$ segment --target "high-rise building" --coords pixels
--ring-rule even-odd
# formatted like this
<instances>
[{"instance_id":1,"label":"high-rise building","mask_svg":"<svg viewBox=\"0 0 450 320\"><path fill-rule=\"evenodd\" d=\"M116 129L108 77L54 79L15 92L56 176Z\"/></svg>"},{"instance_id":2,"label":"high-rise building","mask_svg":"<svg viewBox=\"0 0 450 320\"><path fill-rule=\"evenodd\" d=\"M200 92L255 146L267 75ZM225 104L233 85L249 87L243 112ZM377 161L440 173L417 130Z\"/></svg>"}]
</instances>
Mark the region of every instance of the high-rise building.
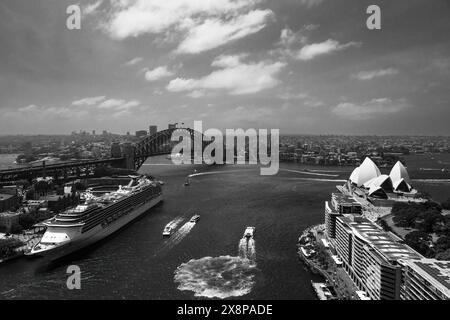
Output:
<instances>
[{"instance_id":1,"label":"high-rise building","mask_svg":"<svg viewBox=\"0 0 450 320\"><path fill-rule=\"evenodd\" d=\"M149 135L153 135L157 133L157 126L155 125L150 125L149 128Z\"/></svg>"},{"instance_id":2,"label":"high-rise building","mask_svg":"<svg viewBox=\"0 0 450 320\"><path fill-rule=\"evenodd\" d=\"M113 142L111 145L111 157L114 158L120 158L122 157L122 153L120 145L118 142Z\"/></svg>"},{"instance_id":3,"label":"high-rise building","mask_svg":"<svg viewBox=\"0 0 450 320\"><path fill-rule=\"evenodd\" d=\"M121 146L122 155L125 159L126 168L129 169L134 169L134 148L132 144L130 143L123 143Z\"/></svg>"},{"instance_id":4,"label":"high-rise building","mask_svg":"<svg viewBox=\"0 0 450 320\"><path fill-rule=\"evenodd\" d=\"M147 135L147 131L145 130L139 130L135 132L136 137L140 138L145 136Z\"/></svg>"}]
</instances>

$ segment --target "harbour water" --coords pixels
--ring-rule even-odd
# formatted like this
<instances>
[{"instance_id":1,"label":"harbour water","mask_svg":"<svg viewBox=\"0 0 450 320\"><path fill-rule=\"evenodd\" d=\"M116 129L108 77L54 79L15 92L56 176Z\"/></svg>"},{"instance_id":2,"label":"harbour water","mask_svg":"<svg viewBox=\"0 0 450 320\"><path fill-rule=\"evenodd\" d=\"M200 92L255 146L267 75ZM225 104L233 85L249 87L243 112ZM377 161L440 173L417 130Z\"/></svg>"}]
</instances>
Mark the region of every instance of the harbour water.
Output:
<instances>
[{"instance_id":1,"label":"harbour water","mask_svg":"<svg viewBox=\"0 0 450 320\"><path fill-rule=\"evenodd\" d=\"M309 226L323 222L323 204L336 190L335 186L348 177L352 168L328 167L308 167L308 172L304 171L305 167L297 164L282 164L280 172L275 176L259 176L259 168L244 166L174 166L164 157L157 157L149 159L140 170L154 175L165 182L164 188L165 202L118 233L61 264L50 268L41 264L40 259L32 260L20 259L0 265L0 299L35 299L42 298L71 299L187 299L214 298L273 299L316 299L310 280L319 280L302 265L296 254L296 241L301 232ZM410 175L421 180L415 185L443 201L450 196L450 182L435 184L432 179L448 179L445 173L429 178L426 172L411 165ZM66 270L68 265L78 265L81 270L81 290L68 290L66 285L67 277ZM255 226L255 240L245 249L241 240L246 226ZM171 222L176 225L176 232L169 238L163 238L161 233L166 225ZM195 224L188 221L193 214L201 214L201 219ZM190 186L184 186L186 175L201 173L190 177Z\"/></svg>"}]
</instances>

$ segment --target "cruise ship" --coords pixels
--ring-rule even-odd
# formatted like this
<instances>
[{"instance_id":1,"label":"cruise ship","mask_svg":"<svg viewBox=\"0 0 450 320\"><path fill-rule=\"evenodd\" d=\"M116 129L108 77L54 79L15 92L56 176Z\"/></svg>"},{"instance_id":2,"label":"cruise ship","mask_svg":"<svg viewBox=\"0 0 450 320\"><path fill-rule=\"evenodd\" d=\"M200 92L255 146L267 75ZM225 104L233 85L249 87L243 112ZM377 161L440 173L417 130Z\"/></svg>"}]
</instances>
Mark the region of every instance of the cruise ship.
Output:
<instances>
[{"instance_id":1,"label":"cruise ship","mask_svg":"<svg viewBox=\"0 0 450 320\"><path fill-rule=\"evenodd\" d=\"M53 261L86 247L110 235L152 208L162 200L162 191L159 183L145 176L132 176L128 186L119 186L118 190L97 196L89 188L81 196L83 203L61 213L44 223L48 227L39 243L37 243L27 255L32 256L43 256Z\"/></svg>"}]
</instances>

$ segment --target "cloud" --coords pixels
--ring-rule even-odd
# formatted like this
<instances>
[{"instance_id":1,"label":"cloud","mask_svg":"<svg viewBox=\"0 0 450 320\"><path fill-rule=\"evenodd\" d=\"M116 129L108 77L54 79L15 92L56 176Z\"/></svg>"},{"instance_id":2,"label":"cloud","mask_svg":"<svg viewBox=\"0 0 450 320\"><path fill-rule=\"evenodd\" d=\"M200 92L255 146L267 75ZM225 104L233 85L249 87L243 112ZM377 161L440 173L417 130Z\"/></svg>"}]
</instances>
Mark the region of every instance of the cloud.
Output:
<instances>
[{"instance_id":1,"label":"cloud","mask_svg":"<svg viewBox=\"0 0 450 320\"><path fill-rule=\"evenodd\" d=\"M388 98L380 98L374 99L364 102L361 104L356 104L347 102L341 103L336 106L332 109L332 112L340 117L345 119L356 120L365 120L370 119L377 116L388 115L397 113L409 107L409 105L405 99L392 100Z\"/></svg>"},{"instance_id":2,"label":"cloud","mask_svg":"<svg viewBox=\"0 0 450 320\"><path fill-rule=\"evenodd\" d=\"M99 0L99 1L89 4L85 5L82 9L82 13L85 15L92 15L96 13L101 4L102 4L103 0Z\"/></svg>"},{"instance_id":3,"label":"cloud","mask_svg":"<svg viewBox=\"0 0 450 320\"><path fill-rule=\"evenodd\" d=\"M285 90L277 95L277 98L287 102L283 105L283 108L289 108L290 104L290 102L294 103L297 105L302 104L310 108L314 108L324 106L324 103L318 99L309 95L310 94L299 92L295 93L291 90Z\"/></svg>"},{"instance_id":4,"label":"cloud","mask_svg":"<svg viewBox=\"0 0 450 320\"><path fill-rule=\"evenodd\" d=\"M281 32L279 45L285 48L290 48L300 44L305 45L308 39L307 35L318 28L320 26L319 25L312 24L305 25L296 32L286 26Z\"/></svg>"},{"instance_id":5,"label":"cloud","mask_svg":"<svg viewBox=\"0 0 450 320\"><path fill-rule=\"evenodd\" d=\"M282 100L300 100L308 98L308 94L304 93L294 93L289 91L285 91L277 95L278 98Z\"/></svg>"},{"instance_id":6,"label":"cloud","mask_svg":"<svg viewBox=\"0 0 450 320\"><path fill-rule=\"evenodd\" d=\"M132 100L128 101L121 99L109 99L104 101L96 107L103 109L115 110L124 111L129 111L131 108L136 107L140 105L140 102L137 100Z\"/></svg>"},{"instance_id":7,"label":"cloud","mask_svg":"<svg viewBox=\"0 0 450 320\"><path fill-rule=\"evenodd\" d=\"M191 27L184 40L179 45L176 51L178 53L186 53L193 54L209 50L230 42L240 39L257 32L266 26L266 23L273 14L272 10L255 10L228 20L223 20L220 18L208 19L197 25Z\"/></svg>"},{"instance_id":8,"label":"cloud","mask_svg":"<svg viewBox=\"0 0 450 320\"><path fill-rule=\"evenodd\" d=\"M268 20L274 13L270 10L262 10L253 8L262 0L169 0L165 1L157 0L120 0L112 2L111 10L105 21L100 22L101 27L114 39L121 40L131 37L136 37L146 34L162 35L163 41L182 39L176 51L178 53L196 53L209 50L257 32L263 28Z\"/></svg>"},{"instance_id":9,"label":"cloud","mask_svg":"<svg viewBox=\"0 0 450 320\"><path fill-rule=\"evenodd\" d=\"M172 92L176 92L202 90L224 90L233 95L238 95L254 93L277 86L279 81L276 77L279 72L285 67L285 63L264 61L258 62L252 62L246 63L241 61L244 55L236 56L230 56L225 55L217 57L213 62L212 66L222 68L198 79L192 79L178 78L171 80L166 89Z\"/></svg>"},{"instance_id":10,"label":"cloud","mask_svg":"<svg viewBox=\"0 0 450 320\"><path fill-rule=\"evenodd\" d=\"M124 66L132 66L137 64L143 61L143 58L141 57L137 57L135 58L134 58L124 63Z\"/></svg>"},{"instance_id":11,"label":"cloud","mask_svg":"<svg viewBox=\"0 0 450 320\"><path fill-rule=\"evenodd\" d=\"M322 0L300 0L300 3L308 7L309 8L314 7L312 6L316 6L322 3L324 1Z\"/></svg>"},{"instance_id":12,"label":"cloud","mask_svg":"<svg viewBox=\"0 0 450 320\"><path fill-rule=\"evenodd\" d=\"M171 76L175 73L169 70L168 70L167 66L160 66L152 70L149 70L145 72L145 79L150 82L156 81L162 78Z\"/></svg>"},{"instance_id":13,"label":"cloud","mask_svg":"<svg viewBox=\"0 0 450 320\"><path fill-rule=\"evenodd\" d=\"M29 106L19 108L18 111L21 112L30 112L35 111L39 109L39 107L35 105L27 105Z\"/></svg>"},{"instance_id":14,"label":"cloud","mask_svg":"<svg viewBox=\"0 0 450 320\"><path fill-rule=\"evenodd\" d=\"M127 111L131 109L132 108L136 107L140 105L140 102L137 100L130 100L132 101L128 101L116 107L116 109L120 110L124 110Z\"/></svg>"},{"instance_id":15,"label":"cloud","mask_svg":"<svg viewBox=\"0 0 450 320\"><path fill-rule=\"evenodd\" d=\"M195 99L198 98L204 97L206 95L204 91L200 90L195 90L187 94L187 96Z\"/></svg>"},{"instance_id":16,"label":"cloud","mask_svg":"<svg viewBox=\"0 0 450 320\"><path fill-rule=\"evenodd\" d=\"M95 97L89 97L78 100L72 102L72 105L79 106L89 106L94 105L102 101L107 97L103 96L97 96Z\"/></svg>"},{"instance_id":17,"label":"cloud","mask_svg":"<svg viewBox=\"0 0 450 320\"><path fill-rule=\"evenodd\" d=\"M117 99L109 99L102 102L102 103L98 105L99 108L104 109L108 109L115 108L125 103L125 100Z\"/></svg>"},{"instance_id":18,"label":"cloud","mask_svg":"<svg viewBox=\"0 0 450 320\"><path fill-rule=\"evenodd\" d=\"M89 111L78 108L61 107L45 106L40 106L32 104L24 107L21 107L16 110L10 110L6 112L5 116L8 118L16 119L16 121L24 120L39 121L43 120L47 121L50 119L65 120L69 120L75 118L80 118L86 116Z\"/></svg>"},{"instance_id":19,"label":"cloud","mask_svg":"<svg viewBox=\"0 0 450 320\"><path fill-rule=\"evenodd\" d=\"M362 44L359 42L349 42L345 44L341 44L335 40L329 39L320 43L315 43L307 45L301 48L296 57L301 60L310 60L314 58L322 55L329 54L335 52L344 50L351 47L358 47Z\"/></svg>"},{"instance_id":20,"label":"cloud","mask_svg":"<svg viewBox=\"0 0 450 320\"><path fill-rule=\"evenodd\" d=\"M289 28L284 28L281 32L280 39L280 43L283 47L288 48L294 45L299 44L305 44L307 40L307 37L300 31L296 33Z\"/></svg>"},{"instance_id":21,"label":"cloud","mask_svg":"<svg viewBox=\"0 0 450 320\"><path fill-rule=\"evenodd\" d=\"M360 80L370 80L379 77L387 76L391 75L395 75L399 73L398 69L388 68L386 69L375 70L367 71L362 71L356 74L354 74L350 77Z\"/></svg>"}]
</instances>

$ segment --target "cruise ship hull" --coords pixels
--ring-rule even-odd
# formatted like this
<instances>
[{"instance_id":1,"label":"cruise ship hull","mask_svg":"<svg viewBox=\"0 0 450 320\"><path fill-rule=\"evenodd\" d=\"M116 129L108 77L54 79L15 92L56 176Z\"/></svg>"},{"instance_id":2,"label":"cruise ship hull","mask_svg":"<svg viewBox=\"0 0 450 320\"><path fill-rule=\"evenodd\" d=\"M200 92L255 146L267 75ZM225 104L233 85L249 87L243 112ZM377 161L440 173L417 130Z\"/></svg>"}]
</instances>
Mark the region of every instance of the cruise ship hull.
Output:
<instances>
[{"instance_id":1,"label":"cruise ship hull","mask_svg":"<svg viewBox=\"0 0 450 320\"><path fill-rule=\"evenodd\" d=\"M163 200L162 194L160 194L139 206L129 213L121 218L104 227L100 225L98 225L94 228L77 236L73 239L56 247L45 250L32 252L28 255L31 257L43 257L49 262L53 262L87 247L92 245L101 240L113 234L145 213L155 206Z\"/></svg>"}]
</instances>

